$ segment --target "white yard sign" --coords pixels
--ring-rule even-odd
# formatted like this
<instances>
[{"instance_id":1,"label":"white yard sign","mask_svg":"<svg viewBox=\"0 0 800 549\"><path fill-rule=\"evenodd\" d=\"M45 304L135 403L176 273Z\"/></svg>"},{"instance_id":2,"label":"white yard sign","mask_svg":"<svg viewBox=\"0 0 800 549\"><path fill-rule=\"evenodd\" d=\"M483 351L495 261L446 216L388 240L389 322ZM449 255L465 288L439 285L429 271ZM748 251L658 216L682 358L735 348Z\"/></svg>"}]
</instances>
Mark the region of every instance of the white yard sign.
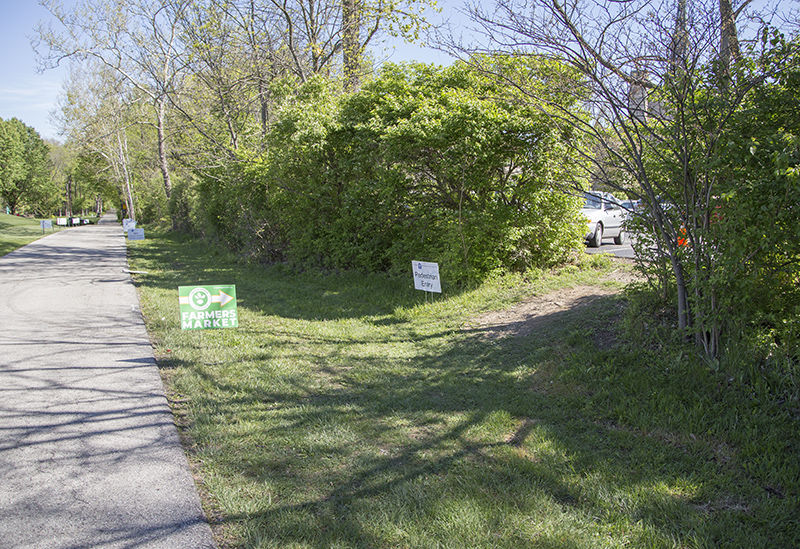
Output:
<instances>
[{"instance_id":1,"label":"white yard sign","mask_svg":"<svg viewBox=\"0 0 800 549\"><path fill-rule=\"evenodd\" d=\"M441 293L441 286L438 265L437 263L418 261L413 261L412 266L415 289L431 292Z\"/></svg>"},{"instance_id":2,"label":"white yard sign","mask_svg":"<svg viewBox=\"0 0 800 549\"><path fill-rule=\"evenodd\" d=\"M127 218L123 219L123 230L128 231L136 228L136 220L130 219L131 218Z\"/></svg>"},{"instance_id":3,"label":"white yard sign","mask_svg":"<svg viewBox=\"0 0 800 549\"><path fill-rule=\"evenodd\" d=\"M144 240L145 238L144 233L144 229L141 228L137 229L128 229L128 240Z\"/></svg>"}]
</instances>

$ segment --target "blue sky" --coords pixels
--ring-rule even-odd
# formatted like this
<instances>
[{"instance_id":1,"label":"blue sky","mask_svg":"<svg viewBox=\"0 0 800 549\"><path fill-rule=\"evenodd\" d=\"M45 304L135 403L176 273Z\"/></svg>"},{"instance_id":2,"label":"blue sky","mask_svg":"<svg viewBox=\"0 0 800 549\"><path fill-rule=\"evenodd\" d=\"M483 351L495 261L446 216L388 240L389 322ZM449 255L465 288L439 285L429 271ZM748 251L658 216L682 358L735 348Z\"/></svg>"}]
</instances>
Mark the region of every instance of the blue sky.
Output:
<instances>
[{"instance_id":1,"label":"blue sky","mask_svg":"<svg viewBox=\"0 0 800 549\"><path fill-rule=\"evenodd\" d=\"M66 70L59 69L37 74L35 55L30 44L30 39L39 20L47 20L50 14L34 0L0 0L0 71L0 118L7 119L15 117L35 129L45 138L58 138L57 131L48 121L50 111L54 109Z\"/></svg>"},{"instance_id":2,"label":"blue sky","mask_svg":"<svg viewBox=\"0 0 800 549\"><path fill-rule=\"evenodd\" d=\"M45 138L58 139L57 129L50 121L50 114L56 107L63 80L67 73L66 67L46 71L42 74L37 73L35 55L30 44L30 39L38 22L51 20L49 12L38 4L38 0L0 0L0 118L7 119L14 117L33 127ZM449 64L452 60L444 53L403 43L398 40L392 40L382 46L372 48L377 60L382 61L387 59L395 62L416 60L428 63ZM437 23L452 17L456 21L464 19L457 12L458 7L463 6L465 0L437 0L443 14L432 14L430 21ZM755 0L754 5L778 5L778 0ZM493 0L483 0L484 5L491 5ZM75 0L65 0L65 4L72 4Z\"/></svg>"},{"instance_id":3,"label":"blue sky","mask_svg":"<svg viewBox=\"0 0 800 549\"><path fill-rule=\"evenodd\" d=\"M27 125L36 129L43 138L59 139L58 130L50 121L50 114L56 107L62 83L67 73L66 66L46 71L40 75L37 71L36 60L30 41L38 22L51 20L49 12L38 4L37 0L0 0L0 118L7 119L15 117ZM389 50L375 52L379 59L386 57L395 62L415 60L431 63L446 64L450 60L444 53L395 42L389 45ZM460 0L450 0L454 6ZM440 5L448 4L440 1Z\"/></svg>"}]
</instances>

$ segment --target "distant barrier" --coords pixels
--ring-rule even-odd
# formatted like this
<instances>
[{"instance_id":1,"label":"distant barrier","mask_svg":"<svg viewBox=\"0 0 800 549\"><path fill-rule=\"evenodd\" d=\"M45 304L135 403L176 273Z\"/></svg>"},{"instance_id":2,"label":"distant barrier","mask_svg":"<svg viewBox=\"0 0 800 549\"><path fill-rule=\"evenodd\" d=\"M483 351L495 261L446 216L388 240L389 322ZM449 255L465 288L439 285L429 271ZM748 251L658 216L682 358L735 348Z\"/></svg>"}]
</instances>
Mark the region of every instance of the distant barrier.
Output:
<instances>
[{"instance_id":1,"label":"distant barrier","mask_svg":"<svg viewBox=\"0 0 800 549\"><path fill-rule=\"evenodd\" d=\"M57 217L56 220L56 226L63 227L70 227L84 225L88 225L92 223L91 219L86 218L74 217Z\"/></svg>"}]
</instances>

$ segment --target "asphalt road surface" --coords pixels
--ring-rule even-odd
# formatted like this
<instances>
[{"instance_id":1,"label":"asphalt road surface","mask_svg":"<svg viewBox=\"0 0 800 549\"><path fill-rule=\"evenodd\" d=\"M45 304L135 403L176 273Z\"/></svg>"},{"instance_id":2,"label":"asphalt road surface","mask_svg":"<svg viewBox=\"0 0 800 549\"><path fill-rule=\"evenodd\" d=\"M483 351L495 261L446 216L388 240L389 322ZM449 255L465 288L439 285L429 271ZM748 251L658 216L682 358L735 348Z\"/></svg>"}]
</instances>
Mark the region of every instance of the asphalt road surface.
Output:
<instances>
[{"instance_id":1,"label":"asphalt road surface","mask_svg":"<svg viewBox=\"0 0 800 549\"><path fill-rule=\"evenodd\" d=\"M615 245L612 237L608 239L604 239L601 246L597 248L586 246L586 252L591 254L594 253L609 253L619 257L630 258L634 258L634 254L629 237L623 245Z\"/></svg>"},{"instance_id":2,"label":"asphalt road surface","mask_svg":"<svg viewBox=\"0 0 800 549\"><path fill-rule=\"evenodd\" d=\"M130 275L123 272L127 265L123 231L113 218L104 217L97 226L77 227L58 232L0 258L0 549L88 549L92 548L181 549L214 548L214 544L163 389Z\"/></svg>"}]
</instances>

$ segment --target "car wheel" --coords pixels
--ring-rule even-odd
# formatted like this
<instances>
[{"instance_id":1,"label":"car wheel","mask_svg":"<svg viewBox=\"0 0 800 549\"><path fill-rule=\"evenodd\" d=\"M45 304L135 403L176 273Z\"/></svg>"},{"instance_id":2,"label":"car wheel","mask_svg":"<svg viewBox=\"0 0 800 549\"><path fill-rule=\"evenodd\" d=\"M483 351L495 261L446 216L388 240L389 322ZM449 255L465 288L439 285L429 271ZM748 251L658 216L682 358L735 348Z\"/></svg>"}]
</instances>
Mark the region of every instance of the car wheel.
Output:
<instances>
[{"instance_id":1,"label":"car wheel","mask_svg":"<svg viewBox=\"0 0 800 549\"><path fill-rule=\"evenodd\" d=\"M601 223L597 223L595 231L592 237L589 241L589 245L596 248L601 246L602 242L603 227Z\"/></svg>"},{"instance_id":2,"label":"car wheel","mask_svg":"<svg viewBox=\"0 0 800 549\"><path fill-rule=\"evenodd\" d=\"M617 245L621 245L625 243L626 239L626 234L624 231L620 231L619 235L616 237L614 237L614 243Z\"/></svg>"}]
</instances>

